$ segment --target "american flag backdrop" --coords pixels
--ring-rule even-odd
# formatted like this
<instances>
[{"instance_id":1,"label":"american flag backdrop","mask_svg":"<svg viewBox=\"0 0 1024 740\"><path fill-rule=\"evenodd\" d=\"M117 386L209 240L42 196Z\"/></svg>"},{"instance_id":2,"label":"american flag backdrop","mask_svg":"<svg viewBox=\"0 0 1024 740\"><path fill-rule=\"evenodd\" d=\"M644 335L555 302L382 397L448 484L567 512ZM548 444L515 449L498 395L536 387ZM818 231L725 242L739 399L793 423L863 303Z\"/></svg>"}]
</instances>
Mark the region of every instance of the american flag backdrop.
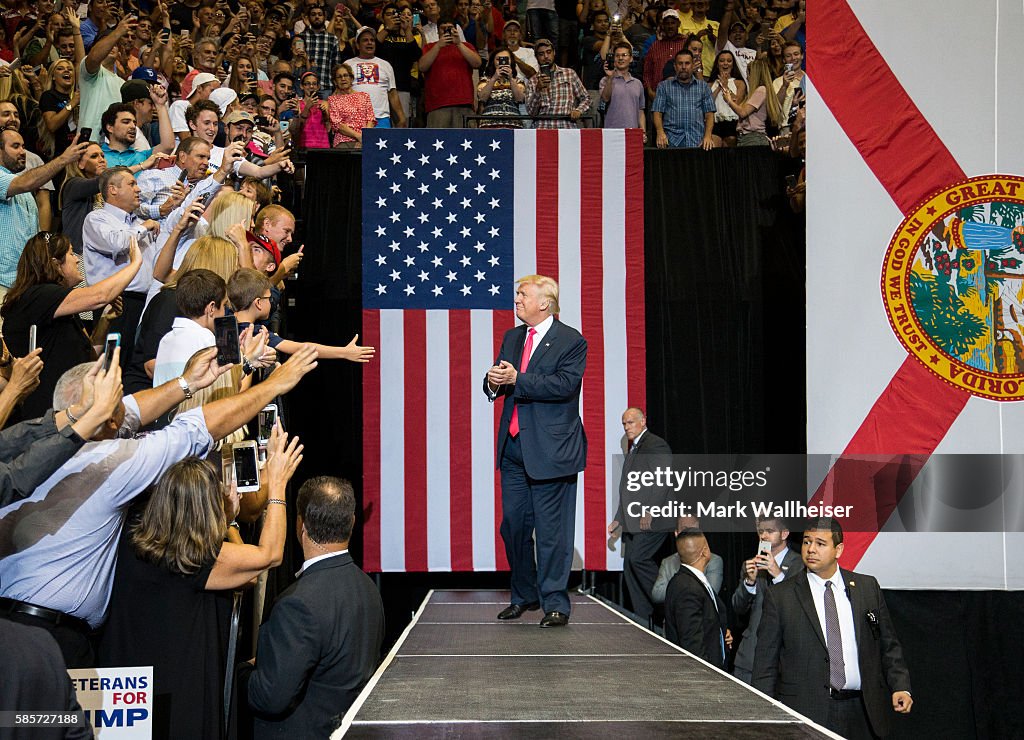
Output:
<instances>
[{"instance_id":1,"label":"american flag backdrop","mask_svg":"<svg viewBox=\"0 0 1024 740\"><path fill-rule=\"evenodd\" d=\"M514 279L536 272L554 277L560 284L561 321L579 329L590 345L580 408L589 443L588 466L579 479L576 530L577 561L589 570L621 569L621 555L607 549L605 528L612 516L618 481L613 480L611 456L620 453L620 415L627 406L645 403L643 216L643 151L640 131L613 130L370 130L363 139L363 342L379 348L364 377L364 569L370 571L487 571L508 569L498 528L501 520L500 477L495 470L495 437L502 402L489 403L482 389L482 379L496 357L503 333L514 326Z\"/></svg>"}]
</instances>

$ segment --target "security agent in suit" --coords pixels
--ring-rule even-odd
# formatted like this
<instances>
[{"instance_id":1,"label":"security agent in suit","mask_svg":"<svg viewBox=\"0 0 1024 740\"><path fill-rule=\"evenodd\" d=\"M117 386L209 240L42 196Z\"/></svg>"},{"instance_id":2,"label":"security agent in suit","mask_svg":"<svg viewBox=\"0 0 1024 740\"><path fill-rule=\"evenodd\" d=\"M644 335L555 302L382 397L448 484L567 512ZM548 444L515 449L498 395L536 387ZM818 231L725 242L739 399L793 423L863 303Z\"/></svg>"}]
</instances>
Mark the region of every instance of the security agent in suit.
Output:
<instances>
[{"instance_id":1,"label":"security agent in suit","mask_svg":"<svg viewBox=\"0 0 1024 740\"><path fill-rule=\"evenodd\" d=\"M355 497L350 482L327 476L310 479L300 488L297 500L297 533L306 559L297 581L281 594L268 619L260 628L255 664L244 664L239 679L255 717L255 740L267 738L312 738L328 737L378 666L384 631L383 601L371 579L357 567L347 549L354 523Z\"/></svg>"},{"instance_id":2,"label":"security agent in suit","mask_svg":"<svg viewBox=\"0 0 1024 740\"><path fill-rule=\"evenodd\" d=\"M728 650L732 643L731 633L728 629L725 604L712 590L703 572L712 556L704 534L700 530L688 529L679 533L676 538L676 545L682 565L667 587L665 603L665 632L666 638L688 651L717 667L724 669L727 663Z\"/></svg>"},{"instance_id":3,"label":"security agent in suit","mask_svg":"<svg viewBox=\"0 0 1024 740\"><path fill-rule=\"evenodd\" d=\"M497 466L501 474L503 520L500 528L511 570L511 604L498 615L499 619L517 619L526 611L544 607L540 627L566 626L571 608L567 588L573 553L577 477L586 465L587 442L578 410L588 345L579 332L553 318L558 312L558 284L546 276L532 275L519 279L514 308L522 324L506 333L497 359L482 383L490 400L505 398L496 447ZM537 537L535 563L533 536L534 529Z\"/></svg>"},{"instance_id":4,"label":"security agent in suit","mask_svg":"<svg viewBox=\"0 0 1024 740\"><path fill-rule=\"evenodd\" d=\"M760 542L770 544L770 554L758 553L755 557L744 562L739 584L732 596L733 609L737 615L749 614L749 620L736 653L733 672L736 677L748 684L752 682L752 671L757 638L757 631L760 623L766 591L804 570L799 552L788 548L789 531L784 522L778 519L767 518L757 520L757 531Z\"/></svg>"},{"instance_id":5,"label":"security agent in suit","mask_svg":"<svg viewBox=\"0 0 1024 740\"><path fill-rule=\"evenodd\" d=\"M636 516L627 520L626 502L632 500L626 487L629 473L647 471L662 465L670 465L671 449L665 441L648 430L644 412L636 407L630 407L623 413L622 423L627 443L619 488L619 504L615 518L608 526L608 534L613 538L621 533L624 551L623 573L633 610L638 617L648 621L653 615L652 591L658 574L658 563L656 559L669 537L669 528L658 527L649 515L639 519L637 532L628 527L624 528L623 523L636 520Z\"/></svg>"},{"instance_id":6,"label":"security agent in suit","mask_svg":"<svg viewBox=\"0 0 1024 740\"><path fill-rule=\"evenodd\" d=\"M906 714L912 707L909 674L878 583L873 577L840 569L836 561L843 551L842 529L835 519L819 519L806 524L801 553L806 572L766 591L754 660L753 686L843 736L851 739L885 737L890 732L890 711Z\"/></svg>"}]
</instances>

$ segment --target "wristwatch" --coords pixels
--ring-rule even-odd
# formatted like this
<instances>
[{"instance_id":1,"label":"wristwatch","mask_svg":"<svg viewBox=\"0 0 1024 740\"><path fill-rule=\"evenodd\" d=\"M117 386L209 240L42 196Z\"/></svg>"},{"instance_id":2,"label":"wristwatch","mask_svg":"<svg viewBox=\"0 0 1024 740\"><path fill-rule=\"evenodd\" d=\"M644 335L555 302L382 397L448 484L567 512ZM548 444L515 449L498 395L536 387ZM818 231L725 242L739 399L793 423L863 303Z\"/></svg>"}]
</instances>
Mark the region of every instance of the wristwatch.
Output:
<instances>
[{"instance_id":1,"label":"wristwatch","mask_svg":"<svg viewBox=\"0 0 1024 740\"><path fill-rule=\"evenodd\" d=\"M185 396L186 400L192 399L193 393L186 379L182 376L178 376L177 381L183 392Z\"/></svg>"}]
</instances>

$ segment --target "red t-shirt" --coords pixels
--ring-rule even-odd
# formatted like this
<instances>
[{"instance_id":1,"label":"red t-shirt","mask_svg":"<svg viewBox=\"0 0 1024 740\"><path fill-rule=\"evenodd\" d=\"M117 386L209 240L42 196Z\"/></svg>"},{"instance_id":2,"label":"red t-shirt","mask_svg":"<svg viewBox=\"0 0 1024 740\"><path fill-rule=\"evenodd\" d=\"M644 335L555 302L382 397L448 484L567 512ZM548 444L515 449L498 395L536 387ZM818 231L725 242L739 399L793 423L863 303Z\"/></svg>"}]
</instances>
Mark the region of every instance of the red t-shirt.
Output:
<instances>
[{"instance_id":1,"label":"red t-shirt","mask_svg":"<svg viewBox=\"0 0 1024 740\"><path fill-rule=\"evenodd\" d=\"M426 74L424 99L426 112L449 106L472 106L474 97L472 77L472 69L454 43L442 48ZM428 42L422 50L425 56L435 44ZM475 52L475 47L466 41L466 46Z\"/></svg>"}]
</instances>

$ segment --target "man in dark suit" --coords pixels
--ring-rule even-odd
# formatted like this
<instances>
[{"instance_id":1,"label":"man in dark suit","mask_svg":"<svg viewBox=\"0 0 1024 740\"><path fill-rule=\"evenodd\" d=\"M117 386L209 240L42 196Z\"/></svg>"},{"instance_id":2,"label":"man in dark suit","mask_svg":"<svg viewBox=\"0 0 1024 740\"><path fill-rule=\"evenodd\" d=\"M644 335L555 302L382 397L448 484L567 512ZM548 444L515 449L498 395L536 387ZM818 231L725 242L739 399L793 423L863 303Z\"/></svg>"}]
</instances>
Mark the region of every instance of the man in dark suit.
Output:
<instances>
[{"instance_id":1,"label":"man in dark suit","mask_svg":"<svg viewBox=\"0 0 1024 740\"><path fill-rule=\"evenodd\" d=\"M659 563L658 557L667 541L672 527L661 527L649 516L628 516L628 503L638 500L626 488L629 474L652 470L662 465L670 465L671 449L664 440L648 430L644 411L631 406L623 413L622 423L627 443L619 488L619 504L615 518L608 526L608 534L614 538L621 532L624 552L623 574L634 613L646 621L653 616L652 590L658 575ZM661 497L659 505L666 501Z\"/></svg>"},{"instance_id":2,"label":"man in dark suit","mask_svg":"<svg viewBox=\"0 0 1024 740\"><path fill-rule=\"evenodd\" d=\"M682 565L667 587L665 603L665 634L667 639L715 666L724 669L727 662L727 652L732 643L732 636L727 627L727 616L724 602L713 591L703 572L711 558L711 552L703 533L696 529L685 529L676 536L676 545Z\"/></svg>"},{"instance_id":3,"label":"man in dark suit","mask_svg":"<svg viewBox=\"0 0 1024 740\"><path fill-rule=\"evenodd\" d=\"M841 735L850 739L885 737L890 733L890 712L905 714L912 708L909 674L878 583L873 577L839 569L837 561L843 550L843 532L835 519L818 519L807 523L802 544L802 558L807 571L766 591L753 669L753 686Z\"/></svg>"},{"instance_id":4,"label":"man in dark suit","mask_svg":"<svg viewBox=\"0 0 1024 740\"><path fill-rule=\"evenodd\" d=\"M241 681L247 681L248 702L255 715L255 739L266 738L301 738L326 737L340 724L340 720L374 672L379 662L384 629L382 600L373 582L357 567L347 549L354 523L355 497L350 482L327 476L310 479L300 488L297 500L297 532L306 559L297 581L280 595L268 620L260 628L255 665L242 671Z\"/></svg>"},{"instance_id":5,"label":"man in dark suit","mask_svg":"<svg viewBox=\"0 0 1024 740\"><path fill-rule=\"evenodd\" d=\"M47 630L0 618L0 655L4 655L4 673L0 681L0 711L29 710L51 714L82 713L73 683L69 677L66 664L58 644ZM75 727L16 726L9 723L0 728L0 738L6 740L26 738L48 740L81 740L94 738L93 729L86 719L82 725Z\"/></svg>"},{"instance_id":6,"label":"man in dark suit","mask_svg":"<svg viewBox=\"0 0 1024 740\"><path fill-rule=\"evenodd\" d=\"M484 390L490 399L505 398L497 439L496 458L501 474L503 520L500 528L511 570L511 604L498 615L499 619L517 619L525 611L544 607L540 627L555 627L567 625L571 608L567 588L573 553L577 477L586 465L587 442L578 410L588 345L579 332L554 318L559 311L557 282L545 276L533 275L519 279L515 302L516 317L524 324L506 332L497 359L484 380ZM535 563L533 536L534 528L537 536Z\"/></svg>"},{"instance_id":7,"label":"man in dark suit","mask_svg":"<svg viewBox=\"0 0 1024 740\"><path fill-rule=\"evenodd\" d=\"M757 631L760 623L766 591L803 570L803 564L799 553L788 547L789 530L782 520L775 518L757 519L757 531L760 543L758 554L753 558L744 562L740 582L732 596L733 609L737 615L749 614L748 626L744 632L734 660L734 675L749 685L752 680L752 671L757 638Z\"/></svg>"}]
</instances>

